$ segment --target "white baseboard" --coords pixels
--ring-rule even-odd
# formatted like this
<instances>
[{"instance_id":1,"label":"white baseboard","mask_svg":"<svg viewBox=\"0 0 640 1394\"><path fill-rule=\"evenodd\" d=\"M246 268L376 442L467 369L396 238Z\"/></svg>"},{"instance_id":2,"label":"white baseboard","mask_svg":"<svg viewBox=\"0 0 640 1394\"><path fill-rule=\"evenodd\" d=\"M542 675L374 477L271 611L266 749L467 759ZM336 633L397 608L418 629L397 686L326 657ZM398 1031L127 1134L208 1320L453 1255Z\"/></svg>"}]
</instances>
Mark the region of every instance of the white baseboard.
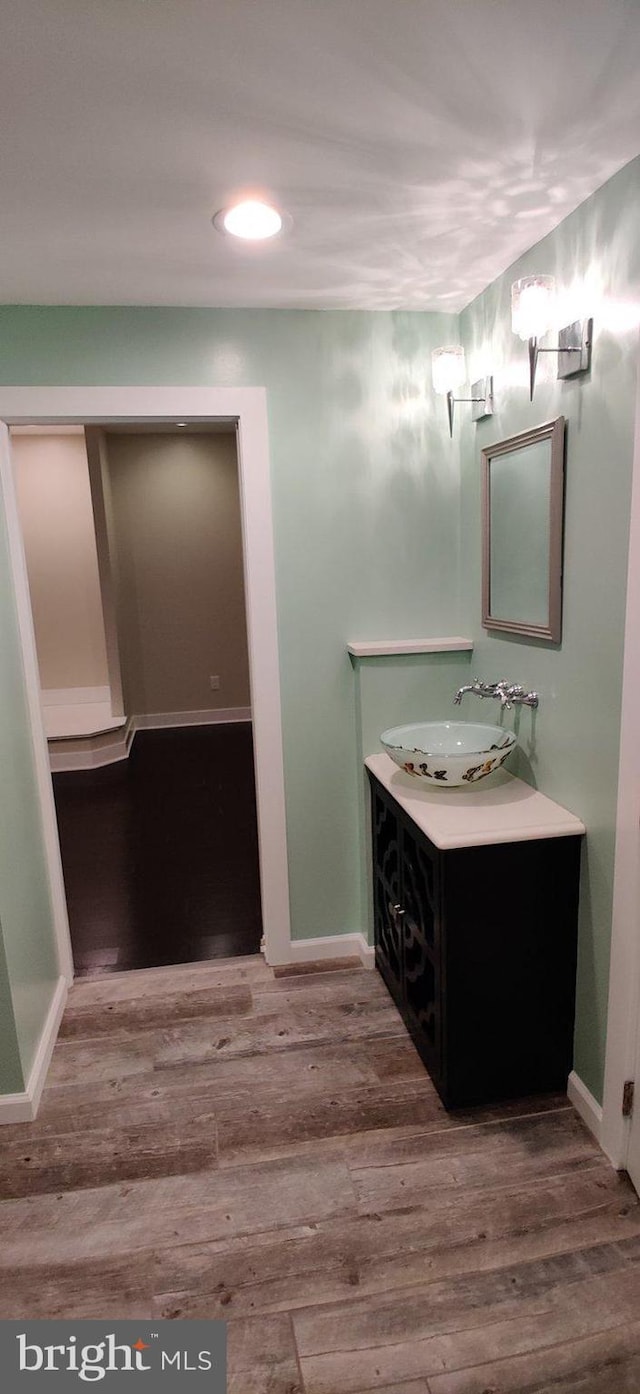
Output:
<instances>
[{"instance_id":1,"label":"white baseboard","mask_svg":"<svg viewBox=\"0 0 640 1394\"><path fill-rule=\"evenodd\" d=\"M81 749L61 751L55 747L61 742L54 742L49 745L50 772L55 773L97 769L127 759L133 735L130 725L118 728L106 741L104 736L84 738L85 748Z\"/></svg>"},{"instance_id":2,"label":"white baseboard","mask_svg":"<svg viewBox=\"0 0 640 1394\"><path fill-rule=\"evenodd\" d=\"M157 729L168 727L178 727L224 723L245 722L251 720L251 707L235 707L192 711L138 714L133 716L134 730Z\"/></svg>"},{"instance_id":3,"label":"white baseboard","mask_svg":"<svg viewBox=\"0 0 640 1394\"><path fill-rule=\"evenodd\" d=\"M272 966L285 966L289 964L307 963L325 960L359 957L363 966L368 969L373 969L375 965L374 950L367 942L363 934L358 932L339 935L318 937L302 940L291 941L288 958L269 964Z\"/></svg>"},{"instance_id":4,"label":"white baseboard","mask_svg":"<svg viewBox=\"0 0 640 1394\"><path fill-rule=\"evenodd\" d=\"M29 1122L33 1121L35 1116L30 1098L26 1091L21 1093L6 1094L0 1096L0 1126Z\"/></svg>"},{"instance_id":5,"label":"white baseboard","mask_svg":"<svg viewBox=\"0 0 640 1394\"><path fill-rule=\"evenodd\" d=\"M60 977L57 982L52 997L25 1090L24 1092L0 1096L0 1125L30 1122L36 1117L50 1062L66 1003L68 991L68 984L64 977Z\"/></svg>"},{"instance_id":6,"label":"white baseboard","mask_svg":"<svg viewBox=\"0 0 640 1394\"><path fill-rule=\"evenodd\" d=\"M375 962L375 949L373 945L369 945L364 936L361 936L362 940L361 955L363 966L369 970L374 970L376 965Z\"/></svg>"},{"instance_id":7,"label":"white baseboard","mask_svg":"<svg viewBox=\"0 0 640 1394\"><path fill-rule=\"evenodd\" d=\"M591 1133L600 1145L601 1141L603 1111L602 1107L596 1100L582 1080L574 1070L569 1076L567 1087L567 1096Z\"/></svg>"},{"instance_id":8,"label":"white baseboard","mask_svg":"<svg viewBox=\"0 0 640 1394\"><path fill-rule=\"evenodd\" d=\"M103 735L92 738L84 737L85 749L69 749L62 751L55 749L61 742L51 742L49 746L50 764L52 773L97 769L124 760L128 757L137 730L147 730L251 721L251 707L241 707L184 712L160 713L134 715L106 743Z\"/></svg>"}]
</instances>

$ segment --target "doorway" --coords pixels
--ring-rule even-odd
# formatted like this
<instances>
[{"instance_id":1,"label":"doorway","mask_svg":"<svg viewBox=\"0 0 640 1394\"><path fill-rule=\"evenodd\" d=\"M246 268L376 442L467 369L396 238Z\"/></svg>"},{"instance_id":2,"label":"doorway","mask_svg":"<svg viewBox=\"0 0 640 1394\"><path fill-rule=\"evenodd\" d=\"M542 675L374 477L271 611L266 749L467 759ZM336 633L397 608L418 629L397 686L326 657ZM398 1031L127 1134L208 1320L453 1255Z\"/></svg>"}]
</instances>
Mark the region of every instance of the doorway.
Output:
<instances>
[{"instance_id":1,"label":"doorway","mask_svg":"<svg viewBox=\"0 0 640 1394\"><path fill-rule=\"evenodd\" d=\"M69 935L48 757L40 707L37 664L25 566L17 510L7 425L82 424L165 426L180 419L197 426L223 421L236 431L238 454L252 715L263 936L263 949L271 964L289 963L291 957L275 594L266 404L264 389L132 388L5 388L0 391L0 415L3 420L0 463L36 767L49 871L61 974L69 981L72 975Z\"/></svg>"},{"instance_id":2,"label":"doorway","mask_svg":"<svg viewBox=\"0 0 640 1394\"><path fill-rule=\"evenodd\" d=\"M30 587L76 976L257 953L261 945L261 919L247 640L235 431L172 426L78 429L14 428L10 442Z\"/></svg>"}]
</instances>

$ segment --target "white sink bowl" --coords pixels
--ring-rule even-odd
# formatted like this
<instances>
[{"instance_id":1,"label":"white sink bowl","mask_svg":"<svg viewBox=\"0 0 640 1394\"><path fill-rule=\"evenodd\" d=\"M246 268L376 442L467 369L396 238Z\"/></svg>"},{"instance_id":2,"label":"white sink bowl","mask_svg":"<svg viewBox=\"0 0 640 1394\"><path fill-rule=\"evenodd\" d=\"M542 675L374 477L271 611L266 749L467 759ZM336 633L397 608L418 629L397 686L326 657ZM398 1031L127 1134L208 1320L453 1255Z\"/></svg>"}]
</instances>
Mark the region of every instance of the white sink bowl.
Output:
<instances>
[{"instance_id":1,"label":"white sink bowl","mask_svg":"<svg viewBox=\"0 0 640 1394\"><path fill-rule=\"evenodd\" d=\"M380 739L385 751L398 766L409 774L426 780L435 787L450 787L475 783L500 767L518 742L513 732L497 726L457 721L442 721L395 727L382 733Z\"/></svg>"}]
</instances>

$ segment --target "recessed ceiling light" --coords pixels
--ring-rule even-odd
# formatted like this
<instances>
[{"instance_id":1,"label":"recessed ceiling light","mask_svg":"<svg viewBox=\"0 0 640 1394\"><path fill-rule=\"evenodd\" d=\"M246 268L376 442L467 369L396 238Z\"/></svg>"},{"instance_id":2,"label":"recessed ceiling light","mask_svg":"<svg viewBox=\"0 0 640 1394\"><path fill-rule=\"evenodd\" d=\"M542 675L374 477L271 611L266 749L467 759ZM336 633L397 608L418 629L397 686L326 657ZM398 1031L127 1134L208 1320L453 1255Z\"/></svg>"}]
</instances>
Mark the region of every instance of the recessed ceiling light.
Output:
<instances>
[{"instance_id":1,"label":"recessed ceiling light","mask_svg":"<svg viewBox=\"0 0 640 1394\"><path fill-rule=\"evenodd\" d=\"M187 426L187 422L181 421L176 423L177 428L184 428Z\"/></svg>"},{"instance_id":2,"label":"recessed ceiling light","mask_svg":"<svg viewBox=\"0 0 640 1394\"><path fill-rule=\"evenodd\" d=\"M247 241L267 240L277 235L284 227L289 225L292 220L273 206L256 199L247 199L217 213L212 220L216 229Z\"/></svg>"}]
</instances>

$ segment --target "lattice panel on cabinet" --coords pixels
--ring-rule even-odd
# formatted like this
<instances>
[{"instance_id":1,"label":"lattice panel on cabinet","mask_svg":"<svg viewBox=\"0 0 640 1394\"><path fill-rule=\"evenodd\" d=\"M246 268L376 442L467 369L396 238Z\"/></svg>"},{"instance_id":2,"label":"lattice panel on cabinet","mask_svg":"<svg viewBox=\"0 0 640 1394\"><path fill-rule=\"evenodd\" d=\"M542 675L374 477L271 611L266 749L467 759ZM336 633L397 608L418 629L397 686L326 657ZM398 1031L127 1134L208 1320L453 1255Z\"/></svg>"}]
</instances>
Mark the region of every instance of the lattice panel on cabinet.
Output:
<instances>
[{"instance_id":1,"label":"lattice panel on cabinet","mask_svg":"<svg viewBox=\"0 0 640 1394\"><path fill-rule=\"evenodd\" d=\"M377 872L384 880L389 891L395 893L396 901L399 893L400 863L399 828L398 821L389 807L376 795L373 804L374 852L374 859Z\"/></svg>"},{"instance_id":2,"label":"lattice panel on cabinet","mask_svg":"<svg viewBox=\"0 0 640 1394\"><path fill-rule=\"evenodd\" d=\"M403 889L403 902L407 918L416 930L419 925L421 938L431 949L435 947L437 919L437 865L424 846L411 836L405 828L403 832L402 855Z\"/></svg>"},{"instance_id":3,"label":"lattice panel on cabinet","mask_svg":"<svg viewBox=\"0 0 640 1394\"><path fill-rule=\"evenodd\" d=\"M402 843L402 868L404 917L403 928L404 996L408 1006L427 1044L434 1052L439 1049L439 976L436 966L435 952L438 920L437 896L438 892L437 862L429 855L426 845L416 839L404 827Z\"/></svg>"},{"instance_id":4,"label":"lattice panel on cabinet","mask_svg":"<svg viewBox=\"0 0 640 1394\"><path fill-rule=\"evenodd\" d=\"M400 926L396 911L399 902L400 888L400 861L399 828L397 820L387 805L376 795L373 802L374 850L375 865L374 898L375 936L376 952L384 961L387 976L392 979L389 985L399 993L401 983L402 969Z\"/></svg>"},{"instance_id":5,"label":"lattice panel on cabinet","mask_svg":"<svg viewBox=\"0 0 640 1394\"><path fill-rule=\"evenodd\" d=\"M435 1049L438 1044L438 985L435 967L417 927L407 915L404 922L403 932L404 950L404 993L406 1002L417 1024L431 1047Z\"/></svg>"}]
</instances>

